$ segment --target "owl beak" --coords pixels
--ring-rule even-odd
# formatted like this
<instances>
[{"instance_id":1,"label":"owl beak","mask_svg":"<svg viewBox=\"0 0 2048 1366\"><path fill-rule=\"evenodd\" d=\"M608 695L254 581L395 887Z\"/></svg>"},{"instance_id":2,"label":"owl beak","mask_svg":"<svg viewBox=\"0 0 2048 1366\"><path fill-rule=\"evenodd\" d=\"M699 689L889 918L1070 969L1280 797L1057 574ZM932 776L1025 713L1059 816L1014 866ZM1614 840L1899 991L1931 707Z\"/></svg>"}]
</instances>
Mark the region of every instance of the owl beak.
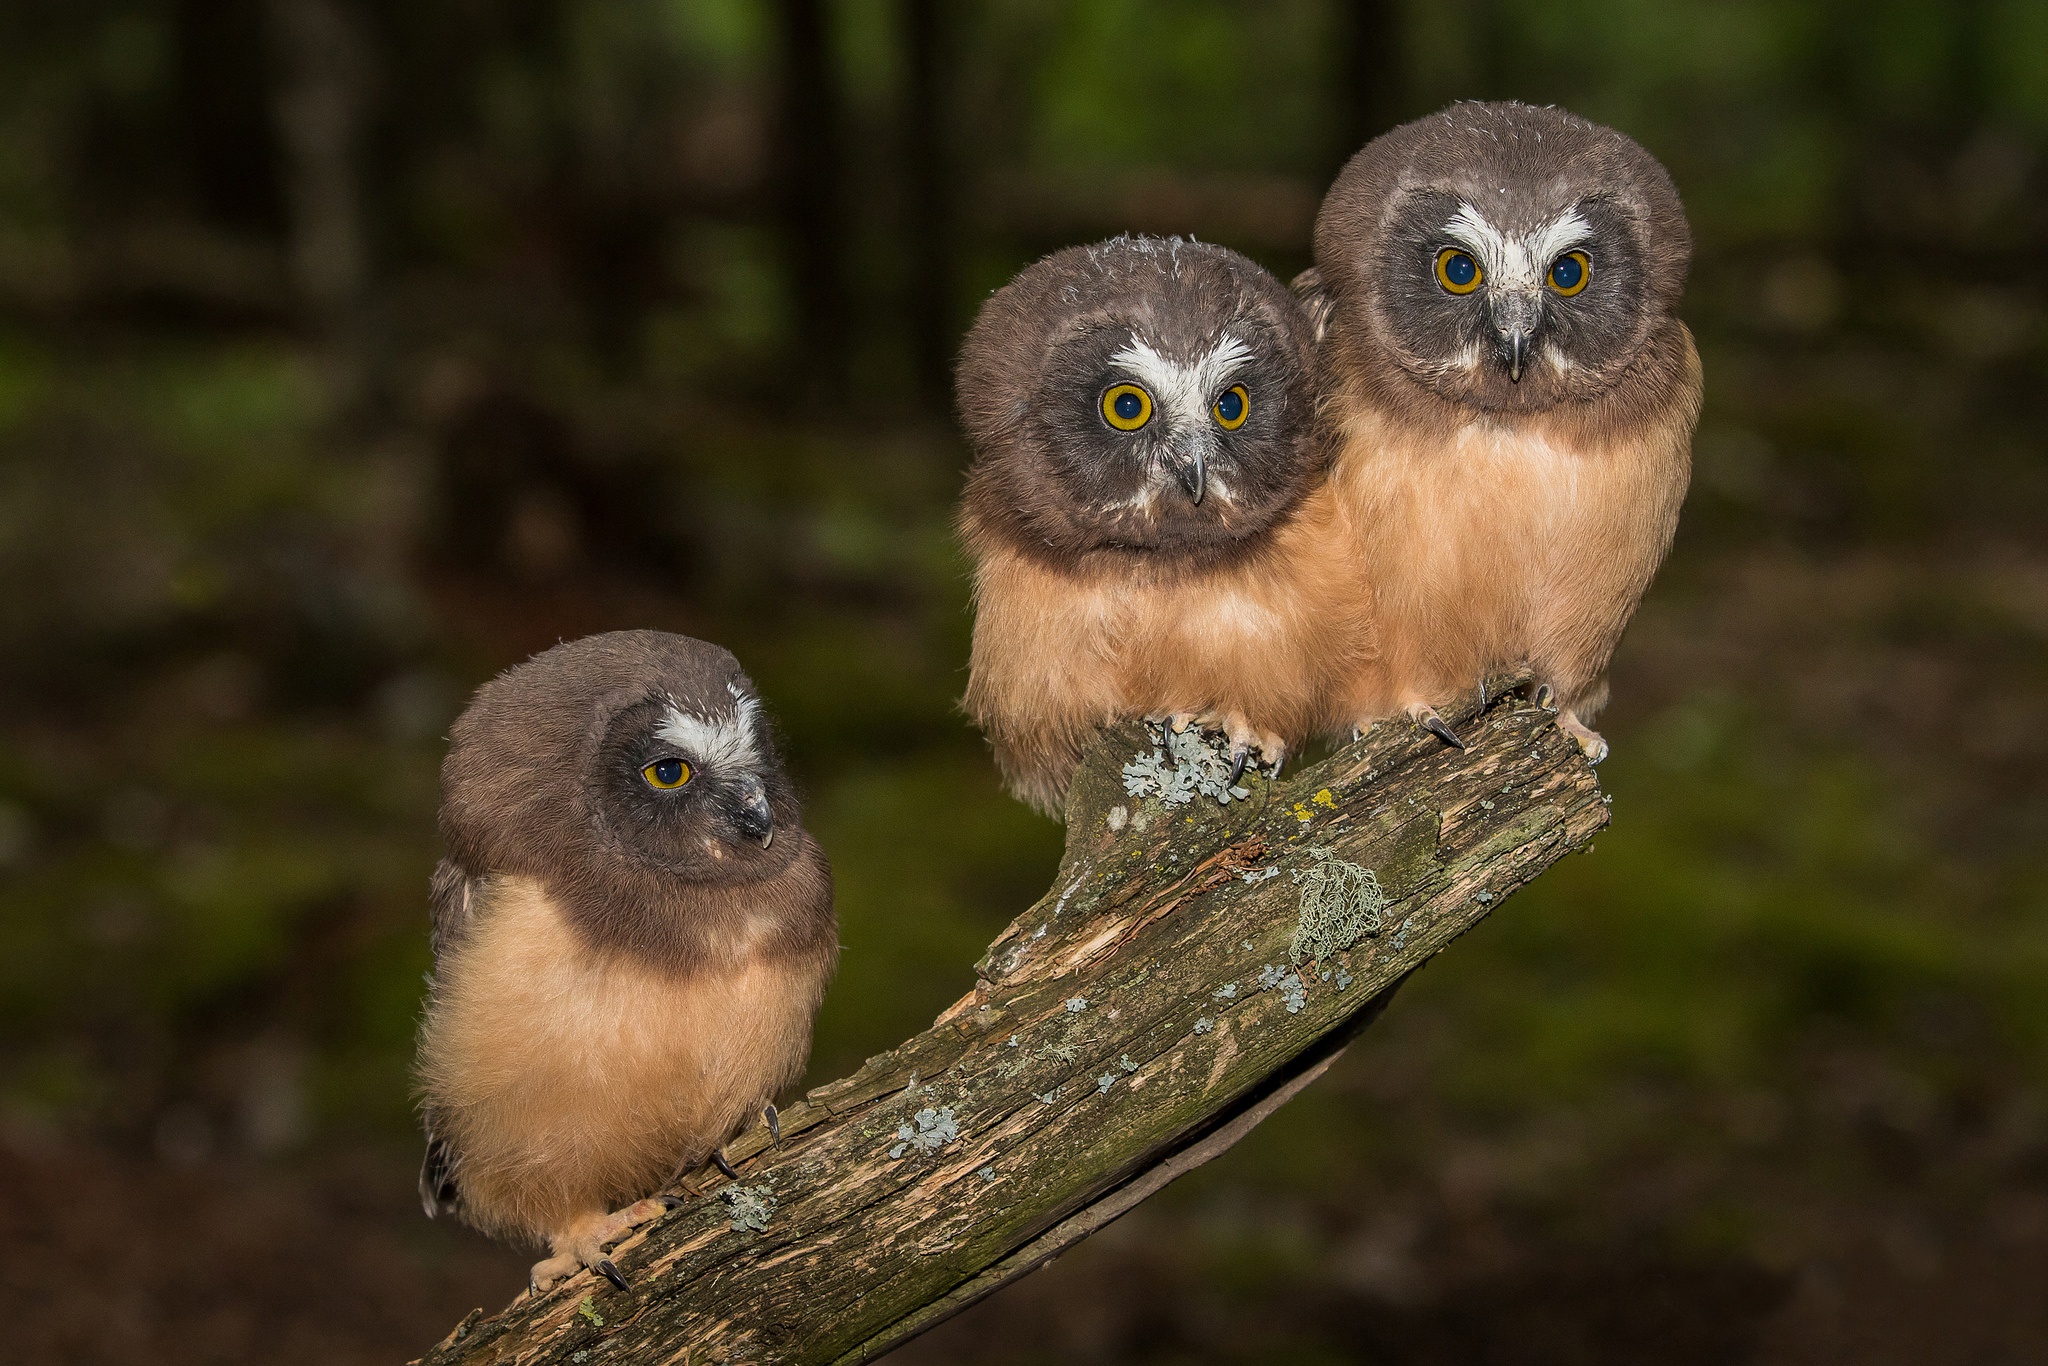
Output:
<instances>
[{"instance_id":1,"label":"owl beak","mask_svg":"<svg viewBox=\"0 0 2048 1366\"><path fill-rule=\"evenodd\" d=\"M739 801L733 817L734 823L743 835L756 841L765 849L773 843L774 831L772 811L764 788L758 777L748 774L739 779Z\"/></svg>"},{"instance_id":2,"label":"owl beak","mask_svg":"<svg viewBox=\"0 0 2048 1366\"><path fill-rule=\"evenodd\" d=\"M1199 505L1203 500L1206 490L1206 450L1203 442L1198 440L1176 446L1168 458L1174 479L1193 504Z\"/></svg>"},{"instance_id":3,"label":"owl beak","mask_svg":"<svg viewBox=\"0 0 2048 1366\"><path fill-rule=\"evenodd\" d=\"M1533 348L1534 338L1541 320L1541 299L1534 294L1504 291L1492 299L1492 319L1501 357L1507 368L1511 382L1519 382Z\"/></svg>"}]
</instances>

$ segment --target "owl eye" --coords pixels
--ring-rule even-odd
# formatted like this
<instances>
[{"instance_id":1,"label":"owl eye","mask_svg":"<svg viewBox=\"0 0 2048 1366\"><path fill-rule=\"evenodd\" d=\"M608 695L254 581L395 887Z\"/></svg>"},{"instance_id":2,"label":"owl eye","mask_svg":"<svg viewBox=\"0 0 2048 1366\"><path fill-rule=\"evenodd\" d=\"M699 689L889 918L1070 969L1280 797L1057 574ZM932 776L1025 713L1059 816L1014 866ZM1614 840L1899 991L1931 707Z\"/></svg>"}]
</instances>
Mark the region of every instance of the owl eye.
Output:
<instances>
[{"instance_id":1,"label":"owl eye","mask_svg":"<svg viewBox=\"0 0 2048 1366\"><path fill-rule=\"evenodd\" d=\"M1239 384L1231 387L1218 397L1212 407L1212 413L1216 421L1227 430L1234 430L1242 426L1249 416L1249 395L1245 385Z\"/></svg>"},{"instance_id":2,"label":"owl eye","mask_svg":"<svg viewBox=\"0 0 2048 1366\"><path fill-rule=\"evenodd\" d=\"M1153 410L1153 400L1144 388L1134 384L1121 383L1111 386L1104 394L1101 401L1101 412L1106 422L1114 429L1125 432L1139 430L1150 420Z\"/></svg>"},{"instance_id":3,"label":"owl eye","mask_svg":"<svg viewBox=\"0 0 2048 1366\"><path fill-rule=\"evenodd\" d=\"M673 790L681 787L690 781L692 774L690 766L680 758L670 757L656 760L642 768L641 774L649 786L659 790Z\"/></svg>"},{"instance_id":4,"label":"owl eye","mask_svg":"<svg viewBox=\"0 0 2048 1366\"><path fill-rule=\"evenodd\" d=\"M1440 285L1452 294L1465 295L1474 291L1482 281L1483 275L1475 258L1468 252L1458 248L1443 248L1435 257L1435 275Z\"/></svg>"},{"instance_id":5,"label":"owl eye","mask_svg":"<svg viewBox=\"0 0 2048 1366\"><path fill-rule=\"evenodd\" d=\"M1575 250L1561 255L1551 265L1548 274L1548 281L1551 287L1561 295L1570 296L1582 291L1590 280L1591 262L1587 252Z\"/></svg>"}]
</instances>

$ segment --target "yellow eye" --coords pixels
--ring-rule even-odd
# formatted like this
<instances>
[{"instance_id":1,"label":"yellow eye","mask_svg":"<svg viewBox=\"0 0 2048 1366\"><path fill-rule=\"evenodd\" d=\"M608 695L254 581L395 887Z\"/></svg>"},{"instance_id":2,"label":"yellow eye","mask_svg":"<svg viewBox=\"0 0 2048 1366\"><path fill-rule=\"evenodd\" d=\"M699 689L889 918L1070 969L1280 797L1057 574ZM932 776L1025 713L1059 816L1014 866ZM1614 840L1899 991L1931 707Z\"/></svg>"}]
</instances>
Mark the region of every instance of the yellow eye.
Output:
<instances>
[{"instance_id":1,"label":"yellow eye","mask_svg":"<svg viewBox=\"0 0 2048 1366\"><path fill-rule=\"evenodd\" d=\"M1145 389L1135 384L1121 383L1111 386L1104 394L1101 401L1101 413L1109 425L1120 431L1134 431L1145 426L1152 416L1153 404L1151 397Z\"/></svg>"},{"instance_id":2,"label":"yellow eye","mask_svg":"<svg viewBox=\"0 0 2048 1366\"><path fill-rule=\"evenodd\" d=\"M1561 295L1570 296L1582 291L1589 282L1591 273L1591 262L1587 252L1575 250L1561 255L1551 264L1547 278L1551 287Z\"/></svg>"},{"instance_id":3,"label":"yellow eye","mask_svg":"<svg viewBox=\"0 0 2048 1366\"><path fill-rule=\"evenodd\" d=\"M1483 274L1471 253L1459 248L1443 248L1435 257L1435 275L1440 285L1452 294L1465 295L1477 289L1483 279Z\"/></svg>"},{"instance_id":4,"label":"yellow eye","mask_svg":"<svg viewBox=\"0 0 2048 1366\"><path fill-rule=\"evenodd\" d=\"M1216 421L1227 430L1235 430L1243 425L1249 414L1249 394L1245 386L1238 383L1220 395L1212 407L1212 413Z\"/></svg>"},{"instance_id":5,"label":"yellow eye","mask_svg":"<svg viewBox=\"0 0 2048 1366\"><path fill-rule=\"evenodd\" d=\"M679 758L670 757L657 760L645 766L640 772L648 785L659 790L673 790L681 787L691 780L692 774L690 766Z\"/></svg>"}]
</instances>

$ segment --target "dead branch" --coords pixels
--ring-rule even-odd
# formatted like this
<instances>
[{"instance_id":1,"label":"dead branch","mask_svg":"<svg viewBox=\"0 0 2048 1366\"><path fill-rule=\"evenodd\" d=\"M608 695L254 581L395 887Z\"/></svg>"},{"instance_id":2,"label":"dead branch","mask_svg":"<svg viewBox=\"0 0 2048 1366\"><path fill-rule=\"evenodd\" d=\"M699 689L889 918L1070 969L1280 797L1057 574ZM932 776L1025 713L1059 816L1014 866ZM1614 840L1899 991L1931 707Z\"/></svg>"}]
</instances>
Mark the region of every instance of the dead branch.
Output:
<instances>
[{"instance_id":1,"label":"dead branch","mask_svg":"<svg viewBox=\"0 0 2048 1366\"><path fill-rule=\"evenodd\" d=\"M1104 734L1069 795L1067 848L1054 886L998 938L977 968L977 985L927 1030L782 1112L780 1145L760 1126L729 1146L742 1178L693 1177L690 1202L620 1245L613 1256L635 1287L621 1293L585 1274L489 1319L473 1313L423 1363L853 1363L871 1360L1042 1263L1229 1146L1316 1077L1383 1008L1402 979L1559 857L1588 843L1608 818L1593 772L1547 714L1518 691L1448 713L1472 747L1461 754L1405 723L1389 723L1285 781L1246 780L1247 800L1133 798L1124 766L1153 752L1153 737L1134 724Z\"/></svg>"}]
</instances>

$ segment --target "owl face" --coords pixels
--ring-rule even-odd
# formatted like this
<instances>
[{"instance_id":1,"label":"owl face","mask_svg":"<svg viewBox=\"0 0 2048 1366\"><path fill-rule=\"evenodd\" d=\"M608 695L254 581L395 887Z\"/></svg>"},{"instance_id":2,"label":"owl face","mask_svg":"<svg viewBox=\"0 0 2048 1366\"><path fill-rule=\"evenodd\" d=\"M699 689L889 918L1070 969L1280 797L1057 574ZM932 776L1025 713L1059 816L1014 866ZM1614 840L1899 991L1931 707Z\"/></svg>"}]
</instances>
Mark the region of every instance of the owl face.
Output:
<instances>
[{"instance_id":1,"label":"owl face","mask_svg":"<svg viewBox=\"0 0 2048 1366\"><path fill-rule=\"evenodd\" d=\"M796 827L801 815L751 684L730 654L705 642L654 632L618 632L559 645L487 684L456 724L443 774L443 826L454 857L477 873L526 873L561 883L556 892L572 899L634 901L665 882L730 883L764 878L788 866L796 840L777 836Z\"/></svg>"},{"instance_id":2,"label":"owl face","mask_svg":"<svg viewBox=\"0 0 2048 1366\"><path fill-rule=\"evenodd\" d=\"M736 668L723 687L702 687L703 680L684 676L655 679L642 697L614 715L595 749L586 787L593 819L624 855L654 870L694 880L729 880L780 868L788 852L773 849L779 804L784 825L795 822L794 798L771 746L757 699Z\"/></svg>"},{"instance_id":3,"label":"owl face","mask_svg":"<svg viewBox=\"0 0 2048 1366\"><path fill-rule=\"evenodd\" d=\"M1607 393L1671 322L1690 252L1689 231L1669 176L1641 147L1621 135L1557 110L1510 104L1461 104L1385 135L1353 159L1329 194L1317 226L1318 255L1345 321L1411 381L1461 406L1502 413L1533 412Z\"/></svg>"},{"instance_id":4,"label":"owl face","mask_svg":"<svg viewBox=\"0 0 2048 1366\"><path fill-rule=\"evenodd\" d=\"M1296 302L1261 267L1225 249L1171 239L1123 238L1050 256L1028 269L990 300L966 342L959 374L960 409L978 456L967 494L970 509L1023 544L1070 556L1104 550L1195 557L1223 552L1266 529L1299 498L1317 469L1309 422L1312 387L1306 325Z\"/></svg>"}]
</instances>

